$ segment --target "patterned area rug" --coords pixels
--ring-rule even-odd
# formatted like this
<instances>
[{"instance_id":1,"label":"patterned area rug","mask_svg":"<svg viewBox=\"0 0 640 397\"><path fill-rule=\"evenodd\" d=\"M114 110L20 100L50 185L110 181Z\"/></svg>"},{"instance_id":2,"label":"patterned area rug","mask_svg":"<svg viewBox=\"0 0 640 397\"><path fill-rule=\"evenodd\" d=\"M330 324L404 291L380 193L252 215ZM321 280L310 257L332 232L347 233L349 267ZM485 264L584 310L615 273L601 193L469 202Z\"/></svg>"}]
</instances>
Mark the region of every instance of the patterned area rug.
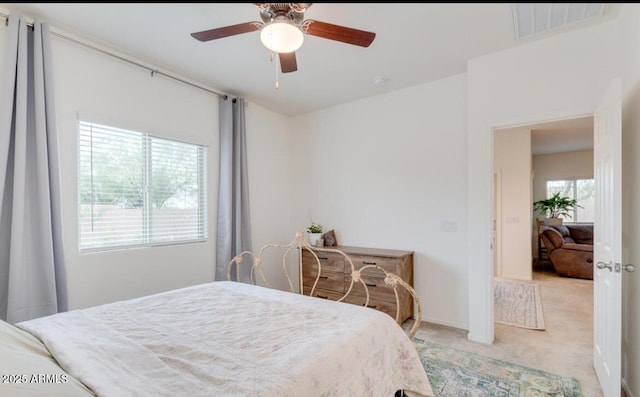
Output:
<instances>
[{"instance_id":1,"label":"patterned area rug","mask_svg":"<svg viewBox=\"0 0 640 397\"><path fill-rule=\"evenodd\" d=\"M534 369L460 350L420 339L414 338L413 340L436 397L578 397L582 396L579 383L576 379L564 377Z\"/></svg>"},{"instance_id":2,"label":"patterned area rug","mask_svg":"<svg viewBox=\"0 0 640 397\"><path fill-rule=\"evenodd\" d=\"M514 280L495 278L494 288L494 321L499 323L531 329L541 330L545 329L544 317L541 298L540 294L539 285L531 282L518 281Z\"/></svg>"}]
</instances>

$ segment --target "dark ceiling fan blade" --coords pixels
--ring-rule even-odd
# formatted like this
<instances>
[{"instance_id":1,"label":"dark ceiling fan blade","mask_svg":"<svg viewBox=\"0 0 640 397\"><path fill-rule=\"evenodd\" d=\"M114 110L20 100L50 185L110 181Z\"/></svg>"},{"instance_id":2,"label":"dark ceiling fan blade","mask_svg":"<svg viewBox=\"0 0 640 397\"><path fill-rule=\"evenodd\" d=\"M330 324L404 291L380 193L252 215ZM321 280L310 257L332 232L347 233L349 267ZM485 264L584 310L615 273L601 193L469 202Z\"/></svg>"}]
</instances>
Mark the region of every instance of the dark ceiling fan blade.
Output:
<instances>
[{"instance_id":1,"label":"dark ceiling fan blade","mask_svg":"<svg viewBox=\"0 0 640 397\"><path fill-rule=\"evenodd\" d=\"M297 64L296 55L294 51L289 53L279 53L279 58L281 66L282 73L288 73L292 72L297 71Z\"/></svg>"},{"instance_id":2,"label":"dark ceiling fan blade","mask_svg":"<svg viewBox=\"0 0 640 397\"><path fill-rule=\"evenodd\" d=\"M222 38L234 35L246 33L256 31L262 27L263 23L259 22L247 22L244 23L218 28L197 32L191 33L192 37L203 42Z\"/></svg>"},{"instance_id":3,"label":"dark ceiling fan blade","mask_svg":"<svg viewBox=\"0 0 640 397\"><path fill-rule=\"evenodd\" d=\"M373 41L376 35L375 33L341 26L313 20L305 20L302 24L304 32L310 35L364 47L368 47Z\"/></svg>"}]
</instances>

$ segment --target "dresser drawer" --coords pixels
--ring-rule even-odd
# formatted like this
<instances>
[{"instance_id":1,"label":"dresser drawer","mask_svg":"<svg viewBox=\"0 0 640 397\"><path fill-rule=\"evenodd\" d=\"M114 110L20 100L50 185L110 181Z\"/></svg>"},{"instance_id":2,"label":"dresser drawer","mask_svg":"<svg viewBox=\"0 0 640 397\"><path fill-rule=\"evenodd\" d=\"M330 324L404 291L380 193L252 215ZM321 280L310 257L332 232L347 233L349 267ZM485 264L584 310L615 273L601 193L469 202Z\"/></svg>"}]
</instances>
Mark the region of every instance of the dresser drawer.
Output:
<instances>
[{"instance_id":1,"label":"dresser drawer","mask_svg":"<svg viewBox=\"0 0 640 397\"><path fill-rule=\"evenodd\" d=\"M398 258L392 258L368 256L354 255L350 257L356 270L368 265L375 265L379 266L385 270L398 276L411 285L413 281L413 268L412 257ZM362 273L363 276L376 277L384 278L384 272L380 269L371 267L366 269ZM351 273L350 267L347 263L345 266L345 273Z\"/></svg>"},{"instance_id":2,"label":"dresser drawer","mask_svg":"<svg viewBox=\"0 0 640 397\"><path fill-rule=\"evenodd\" d=\"M327 252L316 252L318 260L314 257L312 253L306 249L303 249L302 254L302 258L303 268L307 269L317 269L318 265L318 261L320 262L322 274L326 271L337 272L344 272L344 264L345 260L343 256L337 253Z\"/></svg>"},{"instance_id":3,"label":"dresser drawer","mask_svg":"<svg viewBox=\"0 0 640 397\"><path fill-rule=\"evenodd\" d=\"M395 301L392 302L384 300L375 300L370 296L367 307L381 311L389 315L395 320L396 316L397 305ZM401 324L409 318L412 317L413 311L413 300L400 301L400 303L398 323ZM355 295L349 294L344 300L344 302L363 306L366 300L366 296Z\"/></svg>"},{"instance_id":4,"label":"dresser drawer","mask_svg":"<svg viewBox=\"0 0 640 397\"><path fill-rule=\"evenodd\" d=\"M381 267L390 272L396 272L398 268L402 263L401 259L394 258L376 257L371 256L351 255L350 257L356 269L356 270L361 268L367 265L376 265ZM364 271L366 272L376 274L382 274L379 270L373 269L368 269ZM345 268L345 272L351 273L348 264Z\"/></svg>"},{"instance_id":5,"label":"dresser drawer","mask_svg":"<svg viewBox=\"0 0 640 397\"><path fill-rule=\"evenodd\" d=\"M326 271L323 269L317 282L316 289L320 288L321 289L333 291L337 293L344 293L344 273L340 272ZM314 283L318 274L317 267L313 269L306 268L303 272L303 286L310 290ZM304 294L308 295L308 291Z\"/></svg>"},{"instance_id":6,"label":"dresser drawer","mask_svg":"<svg viewBox=\"0 0 640 397\"><path fill-rule=\"evenodd\" d=\"M375 301L370 298L367 307L381 311L389 315L395 319L396 315L396 309L397 307L395 302L379 301ZM345 299L344 302L354 304L361 306L364 306L367 297L357 295L353 295L349 294ZM401 319L400 324L404 321ZM407 316L404 317L406 320Z\"/></svg>"},{"instance_id":7,"label":"dresser drawer","mask_svg":"<svg viewBox=\"0 0 640 397\"><path fill-rule=\"evenodd\" d=\"M366 284L371 299L379 300L383 300L391 302L395 302L395 296L393 288L384 282L384 277L374 277L364 274L360 277ZM365 288L361 282L355 282L351 291L350 294L361 296L366 296ZM344 274L345 282L344 290L347 291L350 285L352 278L350 274Z\"/></svg>"},{"instance_id":8,"label":"dresser drawer","mask_svg":"<svg viewBox=\"0 0 640 397\"><path fill-rule=\"evenodd\" d=\"M316 288L312 296L314 297L336 301L343 297L345 293L340 293L335 291L327 290L315 287ZM309 295L311 290L311 286L304 286L304 295Z\"/></svg>"}]
</instances>

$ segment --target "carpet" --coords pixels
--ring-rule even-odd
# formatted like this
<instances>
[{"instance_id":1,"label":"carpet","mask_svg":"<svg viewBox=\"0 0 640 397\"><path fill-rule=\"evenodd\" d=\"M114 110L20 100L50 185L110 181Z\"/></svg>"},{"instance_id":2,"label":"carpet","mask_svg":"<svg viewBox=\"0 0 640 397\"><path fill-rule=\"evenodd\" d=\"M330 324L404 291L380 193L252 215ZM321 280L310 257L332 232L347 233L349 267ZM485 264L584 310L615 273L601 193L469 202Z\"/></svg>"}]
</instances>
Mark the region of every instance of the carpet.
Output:
<instances>
[{"instance_id":1,"label":"carpet","mask_svg":"<svg viewBox=\"0 0 640 397\"><path fill-rule=\"evenodd\" d=\"M535 369L455 349L443 345L415 338L413 340L436 397L571 397L578 397L582 396L579 383L576 379L561 376Z\"/></svg>"},{"instance_id":2,"label":"carpet","mask_svg":"<svg viewBox=\"0 0 640 397\"><path fill-rule=\"evenodd\" d=\"M500 323L530 329L541 330L545 329L543 310L539 287L539 285L531 282L520 281L498 278L496 276L494 286L494 321Z\"/></svg>"}]
</instances>

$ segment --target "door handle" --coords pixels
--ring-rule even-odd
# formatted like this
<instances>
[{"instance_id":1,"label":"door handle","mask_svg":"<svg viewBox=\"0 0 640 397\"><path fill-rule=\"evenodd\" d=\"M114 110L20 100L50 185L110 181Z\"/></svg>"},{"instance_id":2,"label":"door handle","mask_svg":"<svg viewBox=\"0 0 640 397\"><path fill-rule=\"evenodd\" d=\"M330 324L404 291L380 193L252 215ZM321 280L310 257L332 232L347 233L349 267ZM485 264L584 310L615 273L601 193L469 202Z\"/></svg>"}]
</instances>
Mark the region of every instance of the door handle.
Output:
<instances>
[{"instance_id":1,"label":"door handle","mask_svg":"<svg viewBox=\"0 0 640 397\"><path fill-rule=\"evenodd\" d=\"M632 264L625 264L627 265L622 265L622 268L628 272L634 272L636 270L636 266Z\"/></svg>"},{"instance_id":2,"label":"door handle","mask_svg":"<svg viewBox=\"0 0 640 397\"><path fill-rule=\"evenodd\" d=\"M596 265L597 268L602 270L603 269L607 269L610 271L614 270L613 269L611 262L607 263L601 262L603 261L598 261Z\"/></svg>"},{"instance_id":3,"label":"door handle","mask_svg":"<svg viewBox=\"0 0 640 397\"><path fill-rule=\"evenodd\" d=\"M620 263L616 263L615 266L615 272L620 273L622 268L623 269L628 272L633 272L636 270L636 266L632 264L621 265ZM599 269L609 269L609 271L613 271L613 267L611 262L607 263L601 262L603 261L597 261L599 262L595 265Z\"/></svg>"}]
</instances>

